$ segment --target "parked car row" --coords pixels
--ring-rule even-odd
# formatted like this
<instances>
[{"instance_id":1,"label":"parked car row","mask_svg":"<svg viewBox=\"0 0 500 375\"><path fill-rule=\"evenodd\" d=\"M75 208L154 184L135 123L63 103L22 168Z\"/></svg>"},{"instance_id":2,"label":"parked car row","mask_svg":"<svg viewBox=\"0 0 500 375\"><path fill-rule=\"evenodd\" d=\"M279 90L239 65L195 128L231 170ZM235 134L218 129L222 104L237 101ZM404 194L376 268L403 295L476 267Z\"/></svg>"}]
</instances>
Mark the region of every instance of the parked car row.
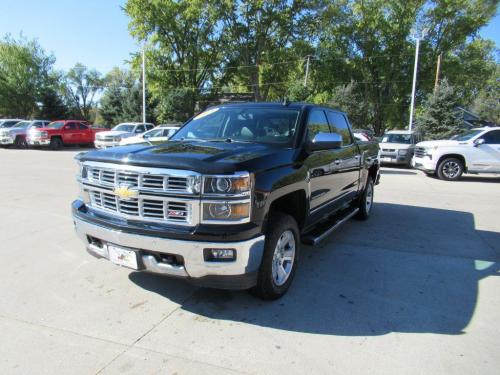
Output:
<instances>
[{"instance_id":1,"label":"parked car row","mask_svg":"<svg viewBox=\"0 0 500 375\"><path fill-rule=\"evenodd\" d=\"M403 165L421 170L430 176L435 175L442 180L457 180L465 173L475 174L480 173L500 173L500 127L485 127L472 129L464 134L458 135L449 140L423 141L422 135L415 131L399 130L393 130L385 133L380 144L380 157L381 165Z\"/></svg>"},{"instance_id":2,"label":"parked car row","mask_svg":"<svg viewBox=\"0 0 500 375\"><path fill-rule=\"evenodd\" d=\"M165 141L179 129L180 124L162 125L155 128L154 124L148 123L121 123L110 130L105 128L94 126L85 121L79 120L60 120L52 122L45 120L0 119L0 146L13 146L18 148L37 147L49 147L54 150L59 149L66 145L92 145L98 148L105 148L128 144L147 142L158 142Z\"/></svg>"}]
</instances>

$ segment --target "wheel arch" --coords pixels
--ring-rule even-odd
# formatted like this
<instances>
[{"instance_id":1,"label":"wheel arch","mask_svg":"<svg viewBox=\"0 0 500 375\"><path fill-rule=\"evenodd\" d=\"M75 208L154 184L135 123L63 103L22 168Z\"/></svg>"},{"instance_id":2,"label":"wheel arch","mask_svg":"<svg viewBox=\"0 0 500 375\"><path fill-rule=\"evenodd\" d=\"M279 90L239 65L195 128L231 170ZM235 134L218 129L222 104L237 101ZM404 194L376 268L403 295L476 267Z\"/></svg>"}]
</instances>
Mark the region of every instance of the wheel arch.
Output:
<instances>
[{"instance_id":1,"label":"wheel arch","mask_svg":"<svg viewBox=\"0 0 500 375\"><path fill-rule=\"evenodd\" d=\"M296 221L300 230L304 227L307 216L306 214L308 210L306 195L306 190L301 189L290 192L284 195L277 198L271 202L268 213L267 218L274 212L278 211L289 215L293 217ZM267 225L267 219L266 221L266 227Z\"/></svg>"}]
</instances>

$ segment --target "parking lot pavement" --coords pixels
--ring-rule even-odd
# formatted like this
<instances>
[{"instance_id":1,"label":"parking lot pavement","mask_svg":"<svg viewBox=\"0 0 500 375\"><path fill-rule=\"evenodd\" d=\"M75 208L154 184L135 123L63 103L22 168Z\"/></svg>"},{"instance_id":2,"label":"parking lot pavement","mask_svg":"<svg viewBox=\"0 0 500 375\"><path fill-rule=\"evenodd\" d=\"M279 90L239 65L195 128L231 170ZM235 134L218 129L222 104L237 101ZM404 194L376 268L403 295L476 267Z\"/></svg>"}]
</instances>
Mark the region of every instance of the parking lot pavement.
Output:
<instances>
[{"instance_id":1,"label":"parking lot pavement","mask_svg":"<svg viewBox=\"0 0 500 375\"><path fill-rule=\"evenodd\" d=\"M429 373L498 374L500 367L500 181L498 177L466 177L460 182L444 182L410 169L383 169L381 183L376 189L373 215L368 222L351 221L319 246L304 248L294 284L286 296L275 302L263 302L243 292L230 292L196 288L180 281L130 271L89 256L74 234L69 207L76 194L74 149L59 152L0 149L0 352L0 373L75 374L102 373L224 373L425 374Z\"/></svg>"}]
</instances>

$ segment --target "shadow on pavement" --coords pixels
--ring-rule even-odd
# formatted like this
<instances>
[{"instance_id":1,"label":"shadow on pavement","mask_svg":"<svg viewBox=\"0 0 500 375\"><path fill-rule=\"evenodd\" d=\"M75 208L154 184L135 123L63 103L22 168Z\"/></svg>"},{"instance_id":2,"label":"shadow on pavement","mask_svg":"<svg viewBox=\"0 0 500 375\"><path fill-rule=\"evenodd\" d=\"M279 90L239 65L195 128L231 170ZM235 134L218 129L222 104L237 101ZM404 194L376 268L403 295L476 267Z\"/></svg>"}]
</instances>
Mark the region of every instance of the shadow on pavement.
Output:
<instances>
[{"instance_id":1,"label":"shadow on pavement","mask_svg":"<svg viewBox=\"0 0 500 375\"><path fill-rule=\"evenodd\" d=\"M458 181L459 182L477 182L496 183L500 183L500 176L496 175L490 176L476 176L466 175L461 177Z\"/></svg>"},{"instance_id":2,"label":"shadow on pavement","mask_svg":"<svg viewBox=\"0 0 500 375\"><path fill-rule=\"evenodd\" d=\"M473 215L465 212L401 205L380 203L375 205L372 218L366 222L351 221L317 248L303 247L298 271L291 289L282 299L271 302L263 302L246 293L204 289L197 289L191 297L183 301L176 301L184 310L217 320L226 320L283 330L317 334L356 336L382 335L392 332L434 333L454 335L463 334L474 312L478 294L478 284L481 279L500 274L500 233L475 230ZM130 280L139 286L173 300L177 297L178 281L155 275L134 272L129 275Z\"/></svg>"}]
</instances>

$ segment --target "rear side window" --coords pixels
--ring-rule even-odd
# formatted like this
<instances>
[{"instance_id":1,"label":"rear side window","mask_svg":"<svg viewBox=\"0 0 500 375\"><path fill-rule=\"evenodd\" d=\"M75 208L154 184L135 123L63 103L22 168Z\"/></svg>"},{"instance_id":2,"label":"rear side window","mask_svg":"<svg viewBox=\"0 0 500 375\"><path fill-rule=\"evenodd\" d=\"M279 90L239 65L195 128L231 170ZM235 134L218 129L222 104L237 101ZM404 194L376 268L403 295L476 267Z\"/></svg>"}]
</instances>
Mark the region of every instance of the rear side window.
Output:
<instances>
[{"instance_id":1,"label":"rear side window","mask_svg":"<svg viewBox=\"0 0 500 375\"><path fill-rule=\"evenodd\" d=\"M308 131L308 141L312 141L315 135L319 133L330 133L330 129L324 111L320 110L314 109L309 114L307 125Z\"/></svg>"},{"instance_id":2,"label":"rear side window","mask_svg":"<svg viewBox=\"0 0 500 375\"><path fill-rule=\"evenodd\" d=\"M71 130L75 130L76 128L76 124L74 123L69 123L66 125L66 129Z\"/></svg>"},{"instance_id":3,"label":"rear side window","mask_svg":"<svg viewBox=\"0 0 500 375\"><path fill-rule=\"evenodd\" d=\"M79 125L79 129L82 130L87 130L88 128L87 126L81 123Z\"/></svg>"},{"instance_id":4,"label":"rear side window","mask_svg":"<svg viewBox=\"0 0 500 375\"><path fill-rule=\"evenodd\" d=\"M480 138L483 138L484 139L486 144L500 144L500 130L494 130L485 134Z\"/></svg>"},{"instance_id":5,"label":"rear side window","mask_svg":"<svg viewBox=\"0 0 500 375\"><path fill-rule=\"evenodd\" d=\"M146 125L146 129L149 130L153 129L155 127L152 125Z\"/></svg>"},{"instance_id":6,"label":"rear side window","mask_svg":"<svg viewBox=\"0 0 500 375\"><path fill-rule=\"evenodd\" d=\"M328 111L328 119L333 133L341 134L343 142L343 145L349 145L353 143L347 122L344 115L334 112Z\"/></svg>"},{"instance_id":7,"label":"rear side window","mask_svg":"<svg viewBox=\"0 0 500 375\"><path fill-rule=\"evenodd\" d=\"M136 133L141 133L145 131L145 126L143 125L138 125L135 130Z\"/></svg>"}]
</instances>

